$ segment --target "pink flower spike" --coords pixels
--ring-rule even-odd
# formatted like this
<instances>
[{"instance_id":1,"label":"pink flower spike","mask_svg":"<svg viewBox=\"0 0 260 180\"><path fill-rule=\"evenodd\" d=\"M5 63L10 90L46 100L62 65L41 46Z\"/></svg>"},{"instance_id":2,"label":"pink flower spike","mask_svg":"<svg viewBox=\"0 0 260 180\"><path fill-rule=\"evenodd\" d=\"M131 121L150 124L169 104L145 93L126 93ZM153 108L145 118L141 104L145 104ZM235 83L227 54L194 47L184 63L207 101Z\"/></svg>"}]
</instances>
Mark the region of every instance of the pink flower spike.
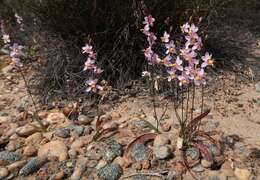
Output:
<instances>
[{"instance_id":1,"label":"pink flower spike","mask_svg":"<svg viewBox=\"0 0 260 180\"><path fill-rule=\"evenodd\" d=\"M171 40L168 44L165 44L165 46L167 50L166 49L166 54L172 54L176 52L175 48L176 48L174 43L175 42Z\"/></svg>"},{"instance_id":2,"label":"pink flower spike","mask_svg":"<svg viewBox=\"0 0 260 180\"><path fill-rule=\"evenodd\" d=\"M144 52L145 57L148 59L150 59L152 57L153 53L152 49L151 48L151 47L146 48L148 49L143 50Z\"/></svg>"},{"instance_id":3,"label":"pink flower spike","mask_svg":"<svg viewBox=\"0 0 260 180\"><path fill-rule=\"evenodd\" d=\"M167 43L169 42L170 35L165 31L163 37L161 37L162 42Z\"/></svg>"},{"instance_id":4,"label":"pink flower spike","mask_svg":"<svg viewBox=\"0 0 260 180\"><path fill-rule=\"evenodd\" d=\"M186 73L183 72L182 75L180 75L177 77L179 81L179 86L184 86L189 84L189 79Z\"/></svg>"},{"instance_id":5,"label":"pink flower spike","mask_svg":"<svg viewBox=\"0 0 260 180\"><path fill-rule=\"evenodd\" d=\"M3 34L3 37L2 38L5 44L11 43L10 42L10 36L7 34Z\"/></svg>"},{"instance_id":6,"label":"pink flower spike","mask_svg":"<svg viewBox=\"0 0 260 180\"><path fill-rule=\"evenodd\" d=\"M150 77L151 76L150 72L146 71L143 71L142 73L142 77Z\"/></svg>"},{"instance_id":7,"label":"pink flower spike","mask_svg":"<svg viewBox=\"0 0 260 180\"><path fill-rule=\"evenodd\" d=\"M183 71L183 66L182 65L183 61L181 60L179 56L177 56L176 61L176 69L180 70L178 71Z\"/></svg>"},{"instance_id":8,"label":"pink flower spike","mask_svg":"<svg viewBox=\"0 0 260 180\"><path fill-rule=\"evenodd\" d=\"M193 23L190 27L189 32L191 34L197 33L199 29L200 28L196 27Z\"/></svg>"},{"instance_id":9,"label":"pink flower spike","mask_svg":"<svg viewBox=\"0 0 260 180\"><path fill-rule=\"evenodd\" d=\"M181 25L181 29L183 33L188 33L190 28L190 27L189 23L185 23L182 27Z\"/></svg>"},{"instance_id":10,"label":"pink flower spike","mask_svg":"<svg viewBox=\"0 0 260 180\"><path fill-rule=\"evenodd\" d=\"M88 58L86 62L85 63L84 70L83 68L84 71L89 70L94 68L95 61L89 58Z\"/></svg>"},{"instance_id":11,"label":"pink flower spike","mask_svg":"<svg viewBox=\"0 0 260 180\"><path fill-rule=\"evenodd\" d=\"M99 80L96 79L92 80L94 79L89 79L91 80L86 81L86 83L88 86L89 87L85 90L88 92L94 92L95 93L99 90L103 90L103 88L99 85L97 85L97 81Z\"/></svg>"},{"instance_id":12,"label":"pink flower spike","mask_svg":"<svg viewBox=\"0 0 260 180\"><path fill-rule=\"evenodd\" d=\"M155 22L155 19L151 16L153 15L149 15L144 18L146 20L142 23L144 24L147 24L152 27L154 22Z\"/></svg>"},{"instance_id":13,"label":"pink flower spike","mask_svg":"<svg viewBox=\"0 0 260 180\"><path fill-rule=\"evenodd\" d=\"M92 46L87 43L86 43L84 47L82 47L82 53L85 54L83 53L89 54L93 54L93 49L92 51L93 47Z\"/></svg>"},{"instance_id":14,"label":"pink flower spike","mask_svg":"<svg viewBox=\"0 0 260 180\"><path fill-rule=\"evenodd\" d=\"M168 55L161 61L166 67L170 67L172 63L171 64L172 57L169 55Z\"/></svg>"},{"instance_id":15,"label":"pink flower spike","mask_svg":"<svg viewBox=\"0 0 260 180\"><path fill-rule=\"evenodd\" d=\"M203 68L199 69L197 69L196 72L196 74L194 78L194 83L196 86L205 85L206 83L205 77L205 73Z\"/></svg>"},{"instance_id":16,"label":"pink flower spike","mask_svg":"<svg viewBox=\"0 0 260 180\"><path fill-rule=\"evenodd\" d=\"M168 79L169 82L177 78L176 71L174 68L172 68L166 72L169 74Z\"/></svg>"},{"instance_id":17,"label":"pink flower spike","mask_svg":"<svg viewBox=\"0 0 260 180\"><path fill-rule=\"evenodd\" d=\"M94 68L94 73L98 75L102 73L104 71L102 69L95 66L94 66L93 70Z\"/></svg>"},{"instance_id":18,"label":"pink flower spike","mask_svg":"<svg viewBox=\"0 0 260 180\"><path fill-rule=\"evenodd\" d=\"M157 38L154 33L150 32L147 38L147 40L150 46L154 45L156 40L157 40Z\"/></svg>"},{"instance_id":19,"label":"pink flower spike","mask_svg":"<svg viewBox=\"0 0 260 180\"><path fill-rule=\"evenodd\" d=\"M210 55L207 51L205 55L206 56L202 56L202 60L204 61L201 66L203 68L204 68L211 65L212 66L214 62L213 58L212 60L212 55Z\"/></svg>"}]
</instances>

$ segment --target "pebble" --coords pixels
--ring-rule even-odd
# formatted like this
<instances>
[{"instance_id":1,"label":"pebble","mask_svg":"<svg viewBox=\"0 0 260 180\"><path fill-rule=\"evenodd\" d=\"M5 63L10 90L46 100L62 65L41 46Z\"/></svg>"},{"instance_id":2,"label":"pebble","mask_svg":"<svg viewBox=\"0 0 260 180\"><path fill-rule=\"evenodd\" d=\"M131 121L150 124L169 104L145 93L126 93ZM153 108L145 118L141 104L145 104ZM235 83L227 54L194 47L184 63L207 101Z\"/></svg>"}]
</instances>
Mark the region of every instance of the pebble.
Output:
<instances>
[{"instance_id":1,"label":"pebble","mask_svg":"<svg viewBox=\"0 0 260 180\"><path fill-rule=\"evenodd\" d=\"M260 83L259 81L256 85L255 83L255 88L258 93L260 93Z\"/></svg>"},{"instance_id":2,"label":"pebble","mask_svg":"<svg viewBox=\"0 0 260 180\"><path fill-rule=\"evenodd\" d=\"M32 126L28 124L27 125L17 128L16 131L17 134L22 137L27 137L33 134L39 130L35 129L37 128Z\"/></svg>"},{"instance_id":3,"label":"pebble","mask_svg":"<svg viewBox=\"0 0 260 180\"><path fill-rule=\"evenodd\" d=\"M115 120L121 118L121 114L118 112L114 112L114 111L110 114L113 120Z\"/></svg>"},{"instance_id":4,"label":"pebble","mask_svg":"<svg viewBox=\"0 0 260 180\"><path fill-rule=\"evenodd\" d=\"M61 129L57 129L54 134L59 137L64 138L68 138L70 135L70 130L67 128L59 128Z\"/></svg>"},{"instance_id":5,"label":"pebble","mask_svg":"<svg viewBox=\"0 0 260 180\"><path fill-rule=\"evenodd\" d=\"M6 116L0 116L0 124L2 124L10 122L10 117Z\"/></svg>"},{"instance_id":6,"label":"pebble","mask_svg":"<svg viewBox=\"0 0 260 180\"><path fill-rule=\"evenodd\" d=\"M172 154L171 149L167 146L158 146L154 148L154 153L155 157L162 160L162 159L166 159L169 158Z\"/></svg>"},{"instance_id":7,"label":"pebble","mask_svg":"<svg viewBox=\"0 0 260 180\"><path fill-rule=\"evenodd\" d=\"M73 126L72 130L79 136L80 136L84 135L85 127L83 126Z\"/></svg>"},{"instance_id":8,"label":"pebble","mask_svg":"<svg viewBox=\"0 0 260 180\"><path fill-rule=\"evenodd\" d=\"M36 145L40 143L43 137L41 133L37 132L38 133L35 133L31 135L25 139L25 143L26 145L31 144Z\"/></svg>"},{"instance_id":9,"label":"pebble","mask_svg":"<svg viewBox=\"0 0 260 180\"><path fill-rule=\"evenodd\" d=\"M98 176L99 176L101 180L117 180L122 176L123 172L123 170L121 166L117 164L110 164L98 170Z\"/></svg>"},{"instance_id":10,"label":"pebble","mask_svg":"<svg viewBox=\"0 0 260 180\"><path fill-rule=\"evenodd\" d=\"M153 146L157 147L166 145L170 143L170 142L169 138L165 135L161 134L158 134L155 138L153 144Z\"/></svg>"},{"instance_id":11,"label":"pebble","mask_svg":"<svg viewBox=\"0 0 260 180\"><path fill-rule=\"evenodd\" d=\"M80 180L82 175L86 169L86 167L87 159L85 158L82 158L78 159L74 170L73 173L70 178L72 180Z\"/></svg>"},{"instance_id":12,"label":"pebble","mask_svg":"<svg viewBox=\"0 0 260 180\"><path fill-rule=\"evenodd\" d=\"M203 166L200 164L196 165L192 168L192 171L197 172L203 172L205 170Z\"/></svg>"},{"instance_id":13,"label":"pebble","mask_svg":"<svg viewBox=\"0 0 260 180\"><path fill-rule=\"evenodd\" d=\"M65 175L64 171L61 171L59 172L53 176L53 179L56 180L62 180L63 179Z\"/></svg>"},{"instance_id":14,"label":"pebble","mask_svg":"<svg viewBox=\"0 0 260 180\"><path fill-rule=\"evenodd\" d=\"M30 160L27 164L24 165L26 166L22 166L24 167L20 170L19 175L24 176L26 176L36 171L44 165L47 161L47 159L45 158L40 158L36 157L31 159Z\"/></svg>"},{"instance_id":15,"label":"pebble","mask_svg":"<svg viewBox=\"0 0 260 180\"><path fill-rule=\"evenodd\" d=\"M49 113L46 119L46 121L50 123L51 124L63 124L66 120L67 122L67 117L61 112L52 112L50 113Z\"/></svg>"},{"instance_id":16,"label":"pebble","mask_svg":"<svg viewBox=\"0 0 260 180\"><path fill-rule=\"evenodd\" d=\"M0 179L2 179L6 177L9 173L7 169L7 168L2 167L2 169L0 166Z\"/></svg>"},{"instance_id":17,"label":"pebble","mask_svg":"<svg viewBox=\"0 0 260 180\"><path fill-rule=\"evenodd\" d=\"M43 146L39 148L38 153L38 157L50 157L54 156L59 158L60 161L63 161L67 159L68 157L68 150L65 144L61 141L52 141L48 143L43 145Z\"/></svg>"},{"instance_id":18,"label":"pebble","mask_svg":"<svg viewBox=\"0 0 260 180\"><path fill-rule=\"evenodd\" d=\"M16 142L12 140L12 141L9 142L5 148L7 150L12 152L17 150L20 146L19 142Z\"/></svg>"},{"instance_id":19,"label":"pebble","mask_svg":"<svg viewBox=\"0 0 260 180\"><path fill-rule=\"evenodd\" d=\"M98 164L96 165L96 169L98 169L98 170L106 166L107 164L108 163L104 160L100 160Z\"/></svg>"},{"instance_id":20,"label":"pebble","mask_svg":"<svg viewBox=\"0 0 260 180\"><path fill-rule=\"evenodd\" d=\"M85 115L79 115L78 118L78 120L81 124L88 125L93 121L93 119Z\"/></svg>"},{"instance_id":21,"label":"pebble","mask_svg":"<svg viewBox=\"0 0 260 180\"><path fill-rule=\"evenodd\" d=\"M200 154L199 150L195 148L188 148L185 152L186 156L188 159L189 161L189 159L192 160L197 160L199 158Z\"/></svg>"},{"instance_id":22,"label":"pebble","mask_svg":"<svg viewBox=\"0 0 260 180\"><path fill-rule=\"evenodd\" d=\"M124 167L126 163L125 159L124 158L119 156L120 157L115 158L113 162L114 164L118 164L122 167Z\"/></svg>"},{"instance_id":23,"label":"pebble","mask_svg":"<svg viewBox=\"0 0 260 180\"><path fill-rule=\"evenodd\" d=\"M132 149L131 154L134 160L138 162L149 159L150 151L150 149L144 145L142 144L135 144Z\"/></svg>"},{"instance_id":24,"label":"pebble","mask_svg":"<svg viewBox=\"0 0 260 180\"><path fill-rule=\"evenodd\" d=\"M211 161L205 160L207 159L202 159L201 161L201 165L205 168L210 168L213 164L213 162Z\"/></svg>"},{"instance_id":25,"label":"pebble","mask_svg":"<svg viewBox=\"0 0 260 180\"><path fill-rule=\"evenodd\" d=\"M7 166L6 166L9 171L12 172L16 170L17 169L19 169L27 163L27 161L25 160L22 160L15 162Z\"/></svg>"},{"instance_id":26,"label":"pebble","mask_svg":"<svg viewBox=\"0 0 260 180\"><path fill-rule=\"evenodd\" d=\"M107 162L111 162L117 157L122 155L123 151L123 149L121 145L115 141L113 140L111 140L106 143L108 147L104 149L103 156L103 157Z\"/></svg>"},{"instance_id":27,"label":"pebble","mask_svg":"<svg viewBox=\"0 0 260 180\"><path fill-rule=\"evenodd\" d=\"M18 110L16 111L22 112L26 110L29 106L29 97L27 96L23 96L25 97L21 98L16 108Z\"/></svg>"},{"instance_id":28,"label":"pebble","mask_svg":"<svg viewBox=\"0 0 260 180\"><path fill-rule=\"evenodd\" d=\"M171 129L171 124L167 123L164 123L161 128L163 128L161 129L165 132L169 132Z\"/></svg>"},{"instance_id":29,"label":"pebble","mask_svg":"<svg viewBox=\"0 0 260 180\"><path fill-rule=\"evenodd\" d=\"M30 157L31 156L35 156L33 155L37 154L37 150L33 145L29 145L25 147L23 151L23 155Z\"/></svg>"},{"instance_id":30,"label":"pebble","mask_svg":"<svg viewBox=\"0 0 260 180\"><path fill-rule=\"evenodd\" d=\"M7 151L1 151L0 154L0 160L10 163L16 162L17 161L21 159L21 156L15 153Z\"/></svg>"},{"instance_id":31,"label":"pebble","mask_svg":"<svg viewBox=\"0 0 260 180\"><path fill-rule=\"evenodd\" d=\"M234 173L238 180L250 180L251 178L251 173L248 169L244 169L236 168L235 169Z\"/></svg>"}]
</instances>

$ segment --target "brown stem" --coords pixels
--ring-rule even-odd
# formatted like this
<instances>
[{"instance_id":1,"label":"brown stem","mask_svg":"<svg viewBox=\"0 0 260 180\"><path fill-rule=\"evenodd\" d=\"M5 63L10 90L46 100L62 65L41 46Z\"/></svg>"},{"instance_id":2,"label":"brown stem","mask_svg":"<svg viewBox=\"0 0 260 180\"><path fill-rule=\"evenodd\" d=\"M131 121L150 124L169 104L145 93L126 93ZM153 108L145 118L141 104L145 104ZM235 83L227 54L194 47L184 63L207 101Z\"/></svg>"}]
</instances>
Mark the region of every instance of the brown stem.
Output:
<instances>
[{"instance_id":1,"label":"brown stem","mask_svg":"<svg viewBox=\"0 0 260 180\"><path fill-rule=\"evenodd\" d=\"M188 120L188 116L189 106L189 100L190 96L189 89L190 91L189 87L189 85L187 91L188 91L187 94L187 99L186 110L185 114L186 112L185 116L186 114L185 120L185 124Z\"/></svg>"},{"instance_id":2,"label":"brown stem","mask_svg":"<svg viewBox=\"0 0 260 180\"><path fill-rule=\"evenodd\" d=\"M44 125L41 121L38 115L38 111L39 112L37 108L36 103L33 98L32 94L29 88L29 86L27 82L24 74L21 68L22 67L18 67L18 69L22 77L25 84L26 90L31 100L34 107L35 111L34 115L35 119L40 126L40 128L44 131L46 131L46 127Z\"/></svg>"},{"instance_id":3,"label":"brown stem","mask_svg":"<svg viewBox=\"0 0 260 180\"><path fill-rule=\"evenodd\" d=\"M192 88L192 97L191 110L191 121L193 118L194 104L195 96L195 86L193 83Z\"/></svg>"}]
</instances>

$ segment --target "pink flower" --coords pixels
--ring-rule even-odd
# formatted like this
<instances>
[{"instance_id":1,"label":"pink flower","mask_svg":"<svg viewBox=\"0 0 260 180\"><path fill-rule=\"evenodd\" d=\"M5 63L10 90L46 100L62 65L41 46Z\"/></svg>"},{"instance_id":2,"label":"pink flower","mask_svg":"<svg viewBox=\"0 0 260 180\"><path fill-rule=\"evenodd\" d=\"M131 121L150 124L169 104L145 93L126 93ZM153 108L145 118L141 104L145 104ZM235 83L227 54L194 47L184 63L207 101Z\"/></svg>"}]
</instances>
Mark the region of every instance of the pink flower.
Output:
<instances>
[{"instance_id":1,"label":"pink flower","mask_svg":"<svg viewBox=\"0 0 260 180\"><path fill-rule=\"evenodd\" d=\"M86 83L88 87L86 90L88 92L94 92L95 93L99 90L103 90L103 87L99 85L97 85L97 81L99 80L96 79L92 80L94 79L89 79L91 80L86 81Z\"/></svg>"},{"instance_id":2,"label":"pink flower","mask_svg":"<svg viewBox=\"0 0 260 180\"><path fill-rule=\"evenodd\" d=\"M189 79L188 75L184 72L183 71L182 75L180 75L177 77L179 81L179 86L184 86L189 84Z\"/></svg>"},{"instance_id":3,"label":"pink flower","mask_svg":"<svg viewBox=\"0 0 260 180\"><path fill-rule=\"evenodd\" d=\"M171 63L169 66L169 67L174 68L177 70L182 71L183 71L183 66L182 65L183 61L181 60L179 56L177 56L175 63Z\"/></svg>"},{"instance_id":4,"label":"pink flower","mask_svg":"<svg viewBox=\"0 0 260 180\"><path fill-rule=\"evenodd\" d=\"M7 34L3 34L3 37L2 38L5 44L10 43L10 36Z\"/></svg>"},{"instance_id":5,"label":"pink flower","mask_svg":"<svg viewBox=\"0 0 260 180\"><path fill-rule=\"evenodd\" d=\"M173 63L171 63L172 58L171 55L167 55L161 62L163 62L161 63L167 67L171 67L169 66Z\"/></svg>"},{"instance_id":6,"label":"pink flower","mask_svg":"<svg viewBox=\"0 0 260 180\"><path fill-rule=\"evenodd\" d=\"M93 70L94 68L94 73L98 75L102 73L104 71L102 69L95 66L94 66Z\"/></svg>"},{"instance_id":7,"label":"pink flower","mask_svg":"<svg viewBox=\"0 0 260 180\"><path fill-rule=\"evenodd\" d=\"M147 40L150 46L154 45L156 40L157 40L157 38L153 32L150 32L148 35Z\"/></svg>"},{"instance_id":8,"label":"pink flower","mask_svg":"<svg viewBox=\"0 0 260 180\"><path fill-rule=\"evenodd\" d=\"M165 31L163 37L161 37L162 42L167 43L169 42L170 35L166 32Z\"/></svg>"},{"instance_id":9,"label":"pink flower","mask_svg":"<svg viewBox=\"0 0 260 180\"><path fill-rule=\"evenodd\" d=\"M175 41L171 41L167 44L165 44L165 46L167 50L166 49L166 54L172 54L176 52L175 47L176 49L174 42Z\"/></svg>"},{"instance_id":10,"label":"pink flower","mask_svg":"<svg viewBox=\"0 0 260 180\"><path fill-rule=\"evenodd\" d=\"M91 54L93 54L93 49L92 51L93 47L92 46L86 43L84 47L82 47L82 53Z\"/></svg>"},{"instance_id":11,"label":"pink flower","mask_svg":"<svg viewBox=\"0 0 260 180\"><path fill-rule=\"evenodd\" d=\"M201 50L203 46L202 39L201 37L198 37L197 42L195 42L192 48L192 50L195 50L193 51L197 50Z\"/></svg>"},{"instance_id":12,"label":"pink flower","mask_svg":"<svg viewBox=\"0 0 260 180\"><path fill-rule=\"evenodd\" d=\"M181 29L183 33L188 33L190 28L190 27L189 23L185 23L182 27L181 25Z\"/></svg>"},{"instance_id":13,"label":"pink flower","mask_svg":"<svg viewBox=\"0 0 260 180\"><path fill-rule=\"evenodd\" d=\"M198 26L197 28L193 23L190 27L189 32L190 35L197 33L199 29L198 30Z\"/></svg>"},{"instance_id":14,"label":"pink flower","mask_svg":"<svg viewBox=\"0 0 260 180\"><path fill-rule=\"evenodd\" d=\"M18 67L22 67L24 65L21 63L21 59L16 57L11 57L12 63L14 65Z\"/></svg>"},{"instance_id":15,"label":"pink flower","mask_svg":"<svg viewBox=\"0 0 260 180\"><path fill-rule=\"evenodd\" d=\"M154 64L160 63L162 61L159 57L158 54L154 53L153 52L151 59L147 59L149 60L149 63Z\"/></svg>"},{"instance_id":16,"label":"pink flower","mask_svg":"<svg viewBox=\"0 0 260 180\"><path fill-rule=\"evenodd\" d=\"M86 62L85 63L84 70L83 68L84 72L86 70L90 70L94 68L95 66L94 67L95 61L89 58L88 58Z\"/></svg>"},{"instance_id":17,"label":"pink flower","mask_svg":"<svg viewBox=\"0 0 260 180\"><path fill-rule=\"evenodd\" d=\"M144 53L144 54L147 59L151 59L152 56L154 52L152 51L151 47L146 48L144 51L143 49Z\"/></svg>"},{"instance_id":18,"label":"pink flower","mask_svg":"<svg viewBox=\"0 0 260 180\"><path fill-rule=\"evenodd\" d=\"M196 52L191 50L186 47L187 48L181 49L181 54L186 61L190 61L194 59L197 55L197 53Z\"/></svg>"},{"instance_id":19,"label":"pink flower","mask_svg":"<svg viewBox=\"0 0 260 180\"><path fill-rule=\"evenodd\" d=\"M208 66L212 66L214 62L213 58L212 60L212 55L210 55L207 51L205 55L206 56L202 56L202 60L204 61L201 66L203 68L207 67Z\"/></svg>"},{"instance_id":20,"label":"pink flower","mask_svg":"<svg viewBox=\"0 0 260 180\"><path fill-rule=\"evenodd\" d=\"M206 83L205 77L205 73L203 68L199 69L197 69L196 72L196 74L194 78L194 83L196 86L205 85Z\"/></svg>"},{"instance_id":21,"label":"pink flower","mask_svg":"<svg viewBox=\"0 0 260 180\"><path fill-rule=\"evenodd\" d=\"M150 72L146 71L143 71L142 73L142 77L150 77L151 76Z\"/></svg>"},{"instance_id":22,"label":"pink flower","mask_svg":"<svg viewBox=\"0 0 260 180\"><path fill-rule=\"evenodd\" d=\"M176 74L176 69L172 68L166 72L169 74L168 79L169 82L175 79L176 79L177 75Z\"/></svg>"},{"instance_id":23,"label":"pink flower","mask_svg":"<svg viewBox=\"0 0 260 180\"><path fill-rule=\"evenodd\" d=\"M19 45L16 43L14 43L13 46L10 47L11 50L10 55L12 57L20 57L24 55L23 51L22 53L23 46Z\"/></svg>"},{"instance_id":24,"label":"pink flower","mask_svg":"<svg viewBox=\"0 0 260 180\"><path fill-rule=\"evenodd\" d=\"M148 25L152 27L154 22L155 22L155 19L151 16L153 15L149 15L144 18L146 20L142 23Z\"/></svg>"}]
</instances>

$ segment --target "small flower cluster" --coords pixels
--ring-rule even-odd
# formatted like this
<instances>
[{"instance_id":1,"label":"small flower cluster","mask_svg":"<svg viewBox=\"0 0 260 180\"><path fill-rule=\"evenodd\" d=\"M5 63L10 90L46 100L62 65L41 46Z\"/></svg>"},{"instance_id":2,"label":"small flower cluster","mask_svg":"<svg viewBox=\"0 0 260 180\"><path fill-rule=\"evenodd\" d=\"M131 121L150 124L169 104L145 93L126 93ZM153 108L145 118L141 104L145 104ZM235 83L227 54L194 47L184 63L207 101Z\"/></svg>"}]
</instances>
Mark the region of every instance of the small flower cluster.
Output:
<instances>
[{"instance_id":1,"label":"small flower cluster","mask_svg":"<svg viewBox=\"0 0 260 180\"><path fill-rule=\"evenodd\" d=\"M24 66L23 65L21 62L21 57L25 55L24 54L22 50L23 48L23 46L19 45L16 43L14 43L13 46L10 47L11 51L10 52L10 56L12 60L12 62L15 66L20 67Z\"/></svg>"},{"instance_id":2,"label":"small flower cluster","mask_svg":"<svg viewBox=\"0 0 260 180\"><path fill-rule=\"evenodd\" d=\"M5 32L4 22L2 19L1 24L1 29L2 39L4 43L5 44L9 44L11 42L10 37L10 35L9 34Z\"/></svg>"},{"instance_id":3,"label":"small flower cluster","mask_svg":"<svg viewBox=\"0 0 260 180\"><path fill-rule=\"evenodd\" d=\"M20 31L24 31L24 29L23 18L16 13L15 14L16 22L18 23L20 27Z\"/></svg>"},{"instance_id":4,"label":"small flower cluster","mask_svg":"<svg viewBox=\"0 0 260 180\"><path fill-rule=\"evenodd\" d=\"M213 65L213 61L212 56L208 52L200 58L199 54L203 47L202 38L198 34L199 28L192 24L187 23L182 26L181 29L185 37L185 41L184 45L176 46L174 41L170 39L170 34L165 31L161 40L164 45L165 49L165 54L164 58L160 59L158 55L152 50L153 45L154 45L157 38L154 34L150 32L150 27L152 27L155 20L151 15L145 17L145 21L144 22L145 26L143 31L147 38L149 44L148 48L144 50L144 54L149 63L150 64L159 63L165 66L168 76L167 78L169 82L177 79L179 86L185 86L189 84L189 83L193 83L198 86L206 84L205 75L205 67ZM143 72L143 75L148 74L149 76L149 72Z\"/></svg>"},{"instance_id":5,"label":"small flower cluster","mask_svg":"<svg viewBox=\"0 0 260 180\"><path fill-rule=\"evenodd\" d=\"M11 50L9 55L10 55L12 62L12 64L18 67L22 67L24 65L21 62L21 57L25 55L24 54L22 50L23 48L23 46L19 45L16 43L14 43L13 46L10 47L10 51ZM4 42L4 44L8 44L12 41L10 39L10 35L5 32L4 22L2 19L1 24L1 28L2 38Z\"/></svg>"},{"instance_id":6,"label":"small flower cluster","mask_svg":"<svg viewBox=\"0 0 260 180\"><path fill-rule=\"evenodd\" d=\"M88 57L85 63L83 71L87 71L90 73L91 77L90 79L86 81L87 88L86 90L87 92L91 92L95 93L100 90L103 90L103 87L99 85L98 84L98 78L97 78L103 71L103 70L99 68L95 65L97 57L97 55L93 50L93 46L89 45L91 44L86 43L84 47L82 47L82 53L88 55Z\"/></svg>"}]
</instances>

